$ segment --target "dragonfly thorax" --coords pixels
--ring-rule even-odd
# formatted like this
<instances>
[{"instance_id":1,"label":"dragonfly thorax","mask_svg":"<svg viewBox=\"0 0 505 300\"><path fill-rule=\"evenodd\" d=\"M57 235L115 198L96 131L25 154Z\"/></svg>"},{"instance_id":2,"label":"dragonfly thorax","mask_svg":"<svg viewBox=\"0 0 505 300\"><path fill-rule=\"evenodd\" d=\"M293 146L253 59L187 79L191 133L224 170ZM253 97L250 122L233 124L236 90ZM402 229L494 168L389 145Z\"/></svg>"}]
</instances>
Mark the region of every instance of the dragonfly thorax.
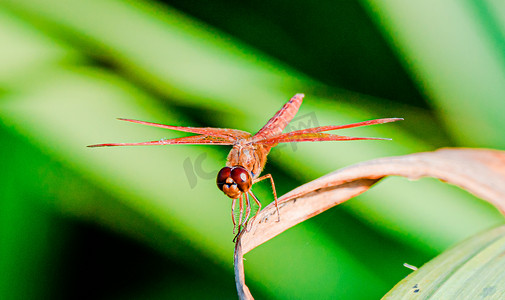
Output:
<instances>
[{"instance_id":1,"label":"dragonfly thorax","mask_svg":"<svg viewBox=\"0 0 505 300\"><path fill-rule=\"evenodd\" d=\"M249 191L252 185L252 178L251 174L248 170L241 166L237 165L232 167L225 167L220 170L217 176L217 180L216 181L218 188L231 198L234 199L238 198L242 193Z\"/></svg>"},{"instance_id":2,"label":"dragonfly thorax","mask_svg":"<svg viewBox=\"0 0 505 300\"><path fill-rule=\"evenodd\" d=\"M267 155L270 151L270 147L262 144L256 143L256 144L249 142L243 142L234 145L228 155L226 165L227 167L240 166L245 169L249 171L253 179L257 178L260 174L265 166Z\"/></svg>"}]
</instances>

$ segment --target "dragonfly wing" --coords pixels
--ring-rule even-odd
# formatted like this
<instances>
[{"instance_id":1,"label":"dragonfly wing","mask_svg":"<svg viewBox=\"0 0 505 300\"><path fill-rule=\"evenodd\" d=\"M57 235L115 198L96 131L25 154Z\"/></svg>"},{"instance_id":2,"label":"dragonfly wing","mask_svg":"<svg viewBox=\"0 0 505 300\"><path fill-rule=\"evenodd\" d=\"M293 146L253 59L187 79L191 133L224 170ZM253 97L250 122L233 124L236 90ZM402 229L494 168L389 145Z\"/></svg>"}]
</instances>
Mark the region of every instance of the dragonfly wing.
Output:
<instances>
[{"instance_id":1,"label":"dragonfly wing","mask_svg":"<svg viewBox=\"0 0 505 300\"><path fill-rule=\"evenodd\" d=\"M266 125L259 130L253 137L252 141L256 142L276 136L280 134L293 118L297 112L303 100L304 94L296 94L268 121Z\"/></svg>"},{"instance_id":2,"label":"dragonfly wing","mask_svg":"<svg viewBox=\"0 0 505 300\"><path fill-rule=\"evenodd\" d=\"M286 136L303 134L310 133L314 133L334 130L351 128L371 125L380 124L398 121L404 118L384 118L382 119L377 119L360 122L356 123L342 125L338 125L322 126L313 128L303 129L279 135L285 137Z\"/></svg>"},{"instance_id":3,"label":"dragonfly wing","mask_svg":"<svg viewBox=\"0 0 505 300\"><path fill-rule=\"evenodd\" d=\"M286 136L279 136L275 137L265 140L261 141L262 144L270 145L274 146L280 143L301 142L310 141L314 142L315 141L338 141L361 140L391 140L388 138L362 137L358 137L344 136L332 134L324 133L306 133L302 134Z\"/></svg>"},{"instance_id":4,"label":"dragonfly wing","mask_svg":"<svg viewBox=\"0 0 505 300\"><path fill-rule=\"evenodd\" d=\"M193 133L205 135L210 136L214 136L227 138L229 137L233 138L237 140L241 138L247 138L251 136L251 134L247 132L235 129L224 128L202 127L190 127L174 126L156 123L142 121L138 120L130 119L119 118L119 120L140 124L157 127L174 130Z\"/></svg>"},{"instance_id":5,"label":"dragonfly wing","mask_svg":"<svg viewBox=\"0 0 505 300\"><path fill-rule=\"evenodd\" d=\"M203 144L226 145L232 145L236 142L231 138L225 138L213 136L201 135L196 136L192 136L172 139L165 139L154 141L135 143L110 143L90 145L87 147L97 147L120 146L134 146L157 145L162 145L185 144L191 144L198 145Z\"/></svg>"},{"instance_id":6,"label":"dragonfly wing","mask_svg":"<svg viewBox=\"0 0 505 300\"><path fill-rule=\"evenodd\" d=\"M382 119L377 119L355 123L343 125L339 125L323 126L312 128L304 129L282 134L272 137L272 138L261 141L261 143L272 144L272 140L279 141L273 143L289 142L302 141L306 141L305 138L311 141L325 140L324 137L329 138L326 140L350 140L351 137L347 137L338 135L330 134L323 135L318 133L325 131L358 127L363 126L379 124L398 121L404 119L400 118L386 118ZM379 138L352 138L355 139L381 139ZM334 137L344 137L346 138L337 139Z\"/></svg>"}]
</instances>

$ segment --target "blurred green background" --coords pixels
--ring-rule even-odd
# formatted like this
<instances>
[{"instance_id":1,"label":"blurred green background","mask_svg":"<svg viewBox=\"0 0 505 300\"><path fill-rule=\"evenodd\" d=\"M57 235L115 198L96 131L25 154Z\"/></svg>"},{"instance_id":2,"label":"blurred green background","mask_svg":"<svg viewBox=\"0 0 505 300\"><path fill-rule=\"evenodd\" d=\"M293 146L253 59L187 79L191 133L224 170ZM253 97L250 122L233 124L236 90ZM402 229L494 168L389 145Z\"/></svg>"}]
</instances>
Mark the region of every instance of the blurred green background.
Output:
<instances>
[{"instance_id":1,"label":"blurred green background","mask_svg":"<svg viewBox=\"0 0 505 300\"><path fill-rule=\"evenodd\" d=\"M86 145L105 142L135 142L184 136L180 133L115 120L120 117L185 126L208 126L237 128L255 133L295 92L307 94L292 130L311 125L342 124L383 117L404 117L404 122L342 131L347 135L391 137L394 141L371 141L312 143L279 146L272 151L265 171L273 174L279 195L335 169L377 157L405 154L450 146L505 148L505 25L505 5L500 0L440 1L286 1L252 2L218 1L4 0L0 2L0 167L0 299L68 299L79 295L92 299L234 299L232 224L229 216L230 200L215 187L215 172L224 165L229 146L170 146L90 149ZM428 178L414 182L390 177L367 193L291 229L246 255L246 282L257 299L378 299L411 271L401 266L405 262L419 266L450 246L482 230L504 223L503 217L490 205L455 187ZM265 206L271 201L270 186L260 183L253 187Z\"/></svg>"}]
</instances>

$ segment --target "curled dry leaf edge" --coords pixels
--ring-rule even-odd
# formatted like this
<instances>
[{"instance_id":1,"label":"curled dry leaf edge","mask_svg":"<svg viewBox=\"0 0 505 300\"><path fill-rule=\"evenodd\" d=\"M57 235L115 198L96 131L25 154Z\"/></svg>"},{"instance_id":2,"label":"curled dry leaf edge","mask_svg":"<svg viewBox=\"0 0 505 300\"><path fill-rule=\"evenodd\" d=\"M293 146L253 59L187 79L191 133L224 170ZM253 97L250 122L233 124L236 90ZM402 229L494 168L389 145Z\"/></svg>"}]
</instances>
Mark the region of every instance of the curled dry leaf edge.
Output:
<instances>
[{"instance_id":1,"label":"curled dry leaf edge","mask_svg":"<svg viewBox=\"0 0 505 300\"><path fill-rule=\"evenodd\" d=\"M281 221L277 222L275 205L270 204L263 209L247 228L241 231L236 241L234 257L236 288L240 299L254 299L245 282L245 274L243 260L243 256L251 250L297 224L306 220L332 207L342 203L366 191L372 186L383 178L389 176L399 176L415 179L423 177L433 177L460 187L497 207L503 214L505 210L505 151L486 149L458 148L443 148L435 151L417 153L401 156L380 158L357 164L330 173L292 190L278 199Z\"/></svg>"}]
</instances>

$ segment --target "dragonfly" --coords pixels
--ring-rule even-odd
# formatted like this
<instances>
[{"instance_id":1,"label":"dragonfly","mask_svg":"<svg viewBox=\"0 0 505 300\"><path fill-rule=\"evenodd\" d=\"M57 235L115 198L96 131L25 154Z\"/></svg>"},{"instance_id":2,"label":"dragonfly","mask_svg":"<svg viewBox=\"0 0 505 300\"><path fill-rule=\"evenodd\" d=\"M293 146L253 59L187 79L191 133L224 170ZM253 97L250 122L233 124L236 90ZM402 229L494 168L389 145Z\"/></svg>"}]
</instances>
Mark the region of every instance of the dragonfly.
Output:
<instances>
[{"instance_id":1,"label":"dragonfly","mask_svg":"<svg viewBox=\"0 0 505 300\"><path fill-rule=\"evenodd\" d=\"M272 148L281 143L328 141L373 140L391 140L387 138L365 137L355 137L332 134L324 132L329 131L400 121L404 118L389 118L375 119L351 124L322 126L282 133L286 127L294 117L302 103L305 94L295 94L254 136L248 132L236 129L205 127L187 127L167 125L130 119L119 118L118 120L179 131L197 134L192 136L135 143L108 143L91 145L87 147L131 146L160 145L177 145L181 144L204 145L228 145L232 147L227 157L226 165L218 172L216 182L219 189L232 199L231 208L231 214L234 230L238 227L238 231L247 226L248 221L255 219L262 207L261 203L252 191L252 185L268 178L271 184L278 221L280 221L278 202L274 181L271 174L260 176L267 160L267 156ZM258 207L255 215L250 218L252 208L250 195ZM237 200L238 202L238 223L235 216Z\"/></svg>"}]
</instances>

